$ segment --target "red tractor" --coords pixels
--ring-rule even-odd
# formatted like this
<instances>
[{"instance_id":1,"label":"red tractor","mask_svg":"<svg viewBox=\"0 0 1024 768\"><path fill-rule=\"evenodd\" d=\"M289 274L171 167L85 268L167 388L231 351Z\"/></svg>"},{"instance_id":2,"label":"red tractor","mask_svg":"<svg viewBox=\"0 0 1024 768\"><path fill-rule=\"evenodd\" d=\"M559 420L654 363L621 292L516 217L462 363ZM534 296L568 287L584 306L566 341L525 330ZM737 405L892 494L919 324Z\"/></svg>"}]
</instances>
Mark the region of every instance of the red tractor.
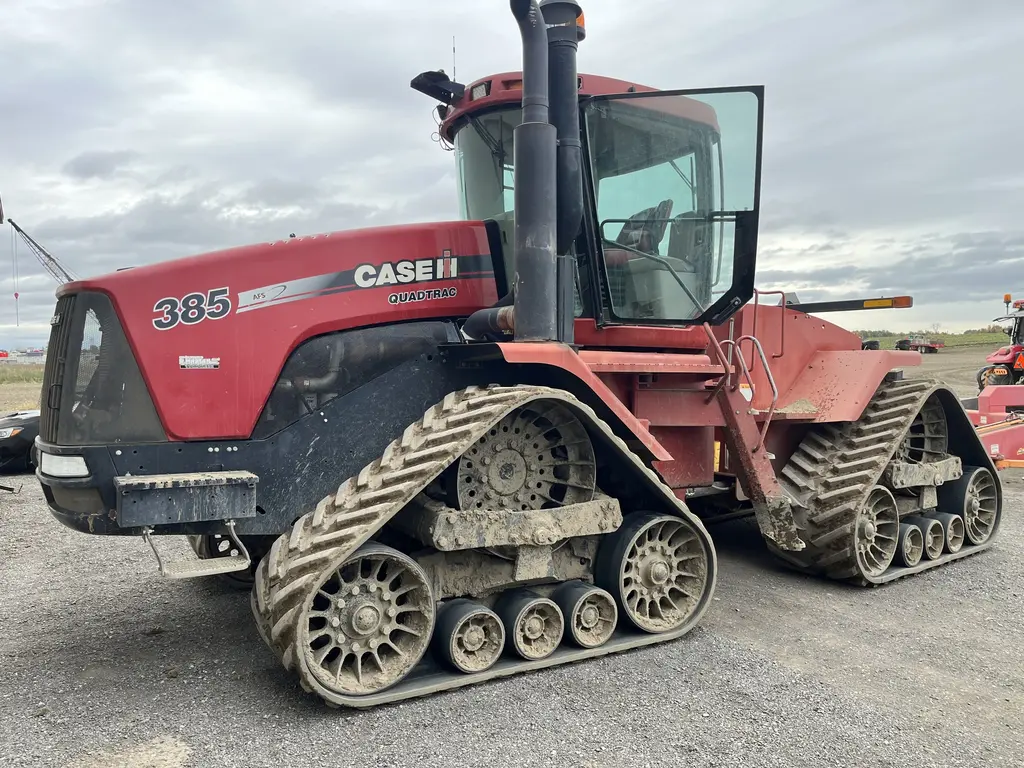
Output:
<instances>
[{"instance_id":1,"label":"red tractor","mask_svg":"<svg viewBox=\"0 0 1024 768\"><path fill-rule=\"evenodd\" d=\"M1005 294L1004 299L1006 314L993 320L993 322L1008 322L1012 324L1004 330L1009 337L1009 344L1001 347L986 357L986 365L977 372L977 381L979 393L987 386L1009 385L1018 384L1024 376L1024 300L1013 301L1011 294ZM1012 301L1013 313L1010 311Z\"/></svg>"},{"instance_id":2,"label":"red tractor","mask_svg":"<svg viewBox=\"0 0 1024 768\"><path fill-rule=\"evenodd\" d=\"M523 41L523 71L493 75L464 86L435 71L416 76L411 86L437 101L443 139L455 146L462 217L456 221L356 230L240 247L70 283L59 288L46 367L37 474L54 517L83 534L143 536L166 576L229 575L250 588L252 610L262 639L307 690L336 706L367 707L676 639L695 627L710 605L719 566L705 521L752 514L769 549L791 567L823 577L874 586L989 548L999 525L1002 496L998 474L954 393L936 380L904 380L897 369L921 363L920 353L862 349L859 337L807 313L827 306L765 303L755 287L764 91L760 86L671 91L576 72L581 9L567 0L511 0ZM162 535L190 535L199 559L170 563L157 545ZM872 298L863 308L897 305Z\"/></svg>"}]
</instances>

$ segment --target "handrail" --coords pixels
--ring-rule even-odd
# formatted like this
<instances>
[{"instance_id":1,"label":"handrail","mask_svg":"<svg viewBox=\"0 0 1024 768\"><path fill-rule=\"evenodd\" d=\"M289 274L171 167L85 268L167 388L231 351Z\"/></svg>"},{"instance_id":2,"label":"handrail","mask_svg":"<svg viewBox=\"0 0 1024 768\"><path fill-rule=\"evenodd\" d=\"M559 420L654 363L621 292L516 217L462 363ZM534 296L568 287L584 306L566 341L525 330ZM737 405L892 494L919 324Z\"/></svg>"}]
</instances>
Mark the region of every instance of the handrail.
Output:
<instances>
[{"instance_id":1,"label":"handrail","mask_svg":"<svg viewBox=\"0 0 1024 768\"><path fill-rule=\"evenodd\" d=\"M773 359L777 359L784 356L785 344L785 319L786 295L784 291L778 290L764 291L754 288L754 307L752 325L752 334L757 334L757 321L759 302L760 296L775 295L779 295L781 298L780 306L783 311L780 314L780 321L781 325L780 336L780 349L777 354L773 353Z\"/></svg>"},{"instance_id":2,"label":"handrail","mask_svg":"<svg viewBox=\"0 0 1024 768\"><path fill-rule=\"evenodd\" d=\"M745 335L736 340L738 343L748 338L757 350L766 374L767 379L773 393L771 402L768 413L760 434L760 439L752 452L756 453L761 448L764 443L766 435L775 411L779 397L779 392L770 369L762 346L759 340L754 335ZM739 355L742 360L742 352Z\"/></svg>"},{"instance_id":3,"label":"handrail","mask_svg":"<svg viewBox=\"0 0 1024 768\"><path fill-rule=\"evenodd\" d=\"M704 323L703 327L708 338L713 351L724 370L723 376L712 390L705 402L708 403L712 402L718 394L731 380L731 363L726 357L724 352L721 346L708 323Z\"/></svg>"}]
</instances>

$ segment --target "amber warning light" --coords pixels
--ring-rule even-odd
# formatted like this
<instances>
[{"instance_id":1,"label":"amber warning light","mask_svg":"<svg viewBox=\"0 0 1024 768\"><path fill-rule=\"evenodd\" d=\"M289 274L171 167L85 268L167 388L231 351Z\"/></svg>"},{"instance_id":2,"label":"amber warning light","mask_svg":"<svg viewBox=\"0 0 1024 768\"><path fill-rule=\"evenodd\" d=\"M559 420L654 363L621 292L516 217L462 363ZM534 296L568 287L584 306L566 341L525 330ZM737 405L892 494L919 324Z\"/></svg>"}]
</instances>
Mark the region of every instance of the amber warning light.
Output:
<instances>
[{"instance_id":1,"label":"amber warning light","mask_svg":"<svg viewBox=\"0 0 1024 768\"><path fill-rule=\"evenodd\" d=\"M895 297L864 300L863 305L864 309L883 308L908 308L913 306L913 299L909 296L899 296Z\"/></svg>"}]
</instances>

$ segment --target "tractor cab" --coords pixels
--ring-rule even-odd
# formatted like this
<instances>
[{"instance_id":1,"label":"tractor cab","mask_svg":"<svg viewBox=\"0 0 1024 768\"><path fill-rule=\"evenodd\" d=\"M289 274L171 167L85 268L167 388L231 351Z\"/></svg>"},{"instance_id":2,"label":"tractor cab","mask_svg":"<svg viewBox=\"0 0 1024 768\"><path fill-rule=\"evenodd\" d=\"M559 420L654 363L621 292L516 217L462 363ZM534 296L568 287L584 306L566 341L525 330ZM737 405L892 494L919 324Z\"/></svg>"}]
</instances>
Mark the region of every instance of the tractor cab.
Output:
<instances>
[{"instance_id":1,"label":"tractor cab","mask_svg":"<svg viewBox=\"0 0 1024 768\"><path fill-rule=\"evenodd\" d=\"M760 88L662 92L623 81L583 74L579 76L579 139L582 145L583 221L573 240L575 315L595 318L600 324L679 325L721 322L752 297L759 183L761 96ZM461 87L436 72L419 76L445 80L446 88L432 93L463 94L440 106L441 136L455 151L461 217L486 223L492 232L491 249L500 248L499 295L510 292L516 271L514 195L515 167L515 129L522 121L522 79L519 73L498 74Z\"/></svg>"}]
</instances>

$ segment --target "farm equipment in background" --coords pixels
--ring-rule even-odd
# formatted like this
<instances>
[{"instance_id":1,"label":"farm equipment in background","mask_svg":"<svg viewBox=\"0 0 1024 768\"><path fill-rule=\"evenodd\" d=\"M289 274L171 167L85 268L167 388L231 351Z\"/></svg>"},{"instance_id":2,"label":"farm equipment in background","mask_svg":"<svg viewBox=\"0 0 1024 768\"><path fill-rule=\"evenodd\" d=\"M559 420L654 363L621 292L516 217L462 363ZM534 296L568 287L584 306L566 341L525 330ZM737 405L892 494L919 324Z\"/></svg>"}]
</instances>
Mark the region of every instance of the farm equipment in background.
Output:
<instances>
[{"instance_id":1,"label":"farm equipment in background","mask_svg":"<svg viewBox=\"0 0 1024 768\"><path fill-rule=\"evenodd\" d=\"M37 475L54 517L83 534L140 536L153 549L160 573L173 578L230 575L251 586L251 607L260 637L306 690L336 706L367 707L680 638L698 623L711 603L717 576L716 549L705 523L739 514L753 516L768 548L792 569L865 586L888 582L982 551L993 543L1002 511L1001 481L957 397L937 380L903 380L900 368L921 364L920 353L861 349L860 338L782 299L773 307L754 286L759 211L763 90L760 86L669 91L576 72L576 46L584 38L580 7L564 0L511 0L523 43L523 69L459 84L440 71L421 73L410 85L438 102L439 134L457 157L460 220L329 233L231 249L65 284L58 291L45 377ZM170 563L157 545L165 534L197 537L199 559Z\"/></svg>"},{"instance_id":2,"label":"farm equipment in background","mask_svg":"<svg viewBox=\"0 0 1024 768\"><path fill-rule=\"evenodd\" d=\"M944 342L930 339L923 336L912 336L899 339L894 343L894 349L901 350L917 351L919 352L933 354L945 346Z\"/></svg>"},{"instance_id":3,"label":"farm equipment in background","mask_svg":"<svg viewBox=\"0 0 1024 768\"><path fill-rule=\"evenodd\" d=\"M1010 326L1003 329L1009 337L1009 344L1003 346L986 357L986 365L977 371L976 377L979 393L987 386L1014 385L1019 384L1024 376L1024 300L1012 300L1011 294L1004 294L1005 314L994 319L993 322L1010 322ZM1014 311L1010 312L1011 302Z\"/></svg>"}]
</instances>

